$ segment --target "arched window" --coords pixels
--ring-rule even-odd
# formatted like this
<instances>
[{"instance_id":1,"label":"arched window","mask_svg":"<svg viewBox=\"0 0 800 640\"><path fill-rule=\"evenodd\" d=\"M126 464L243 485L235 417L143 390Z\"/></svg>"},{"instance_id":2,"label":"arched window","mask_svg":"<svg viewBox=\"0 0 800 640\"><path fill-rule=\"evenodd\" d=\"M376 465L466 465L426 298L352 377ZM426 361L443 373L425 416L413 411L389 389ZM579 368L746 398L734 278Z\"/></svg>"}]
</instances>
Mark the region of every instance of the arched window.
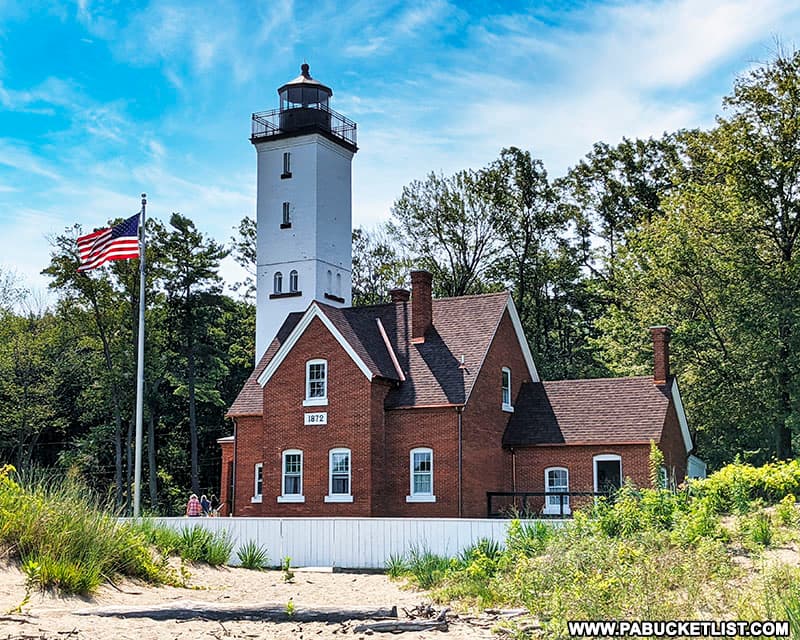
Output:
<instances>
[{"instance_id":1,"label":"arched window","mask_svg":"<svg viewBox=\"0 0 800 640\"><path fill-rule=\"evenodd\" d=\"M298 273L296 270L292 270L289 275L289 292L298 292Z\"/></svg>"},{"instance_id":2,"label":"arched window","mask_svg":"<svg viewBox=\"0 0 800 640\"><path fill-rule=\"evenodd\" d=\"M344 448L336 448L329 451L329 489L328 496L325 497L325 502L352 502L353 500L351 489L351 453L350 449Z\"/></svg>"},{"instance_id":3,"label":"arched window","mask_svg":"<svg viewBox=\"0 0 800 640\"><path fill-rule=\"evenodd\" d=\"M568 469L563 467L550 467L545 470L545 492L549 494L569 493L569 476ZM569 496L547 495L543 512L547 514L570 514L569 500Z\"/></svg>"},{"instance_id":4,"label":"arched window","mask_svg":"<svg viewBox=\"0 0 800 640\"><path fill-rule=\"evenodd\" d=\"M332 287L332 271L328 269L327 274L327 292L331 293L333 292Z\"/></svg>"},{"instance_id":5,"label":"arched window","mask_svg":"<svg viewBox=\"0 0 800 640\"><path fill-rule=\"evenodd\" d=\"M274 293L278 294L282 292L282 281L283 277L281 272L275 272L274 277Z\"/></svg>"},{"instance_id":6,"label":"arched window","mask_svg":"<svg viewBox=\"0 0 800 640\"><path fill-rule=\"evenodd\" d=\"M337 296L341 296L342 292L342 278L340 273L336 273L336 294Z\"/></svg>"},{"instance_id":7,"label":"arched window","mask_svg":"<svg viewBox=\"0 0 800 640\"><path fill-rule=\"evenodd\" d=\"M410 450L410 493L405 500L408 502L435 502L436 500L434 493L433 480L433 452L431 448L420 447Z\"/></svg>"},{"instance_id":8,"label":"arched window","mask_svg":"<svg viewBox=\"0 0 800 640\"><path fill-rule=\"evenodd\" d=\"M303 451L291 449L283 451L282 456L282 476L281 480L282 494L277 498L278 502L304 502L303 489Z\"/></svg>"}]
</instances>

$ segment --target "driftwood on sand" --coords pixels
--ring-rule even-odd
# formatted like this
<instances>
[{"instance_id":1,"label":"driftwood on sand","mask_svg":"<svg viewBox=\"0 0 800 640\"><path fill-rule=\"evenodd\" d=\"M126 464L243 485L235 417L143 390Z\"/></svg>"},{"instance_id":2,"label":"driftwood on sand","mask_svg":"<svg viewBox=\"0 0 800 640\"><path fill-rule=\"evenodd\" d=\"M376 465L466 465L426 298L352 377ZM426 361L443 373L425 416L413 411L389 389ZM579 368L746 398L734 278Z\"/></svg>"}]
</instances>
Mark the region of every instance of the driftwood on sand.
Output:
<instances>
[{"instance_id":1,"label":"driftwood on sand","mask_svg":"<svg viewBox=\"0 0 800 640\"><path fill-rule=\"evenodd\" d=\"M343 622L349 620L377 620L397 617L397 608L352 608L320 607L310 608L273 604L255 604L234 606L205 602L182 600L163 604L152 605L99 607L75 611L75 615L130 618L148 618L156 620L180 620L201 619L219 621L252 620L283 622Z\"/></svg>"},{"instance_id":2,"label":"driftwood on sand","mask_svg":"<svg viewBox=\"0 0 800 640\"><path fill-rule=\"evenodd\" d=\"M371 632L388 632L392 633L430 631L433 630L448 631L447 613L450 609L444 608L438 614L435 619L427 620L414 619L406 621L396 621L372 622L359 625L352 630L356 633Z\"/></svg>"}]
</instances>

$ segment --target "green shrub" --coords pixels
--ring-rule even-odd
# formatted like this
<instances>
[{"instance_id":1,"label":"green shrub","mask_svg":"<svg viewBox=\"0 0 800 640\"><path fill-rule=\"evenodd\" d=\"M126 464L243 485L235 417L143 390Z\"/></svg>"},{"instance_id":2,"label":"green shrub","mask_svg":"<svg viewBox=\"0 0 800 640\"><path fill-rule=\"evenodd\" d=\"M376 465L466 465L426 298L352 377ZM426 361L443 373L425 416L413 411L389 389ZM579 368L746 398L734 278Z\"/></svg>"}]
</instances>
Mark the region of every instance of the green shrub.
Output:
<instances>
[{"instance_id":1,"label":"green shrub","mask_svg":"<svg viewBox=\"0 0 800 640\"><path fill-rule=\"evenodd\" d=\"M739 522L740 533L745 540L761 547L767 547L771 544L773 536L772 522L766 513L760 512L750 516L742 517Z\"/></svg>"},{"instance_id":2,"label":"green shrub","mask_svg":"<svg viewBox=\"0 0 800 640\"><path fill-rule=\"evenodd\" d=\"M790 494L796 495L800 494L800 460L795 459L788 461L780 461L757 467L737 462L724 467L703 480L692 481L692 491L699 495L710 496L715 500L719 510L730 511L747 508L744 504L756 499L762 499L768 504L776 504Z\"/></svg>"},{"instance_id":3,"label":"green shrub","mask_svg":"<svg viewBox=\"0 0 800 640\"><path fill-rule=\"evenodd\" d=\"M798 518L797 516L796 501L794 494L787 494L778 504L775 511L779 524L790 527L796 525Z\"/></svg>"},{"instance_id":4,"label":"green shrub","mask_svg":"<svg viewBox=\"0 0 800 640\"><path fill-rule=\"evenodd\" d=\"M204 562L213 566L218 566L228 562L234 543L226 530L213 533L200 526L182 528L181 535L181 543L180 552L183 559L195 562Z\"/></svg>"},{"instance_id":5,"label":"green shrub","mask_svg":"<svg viewBox=\"0 0 800 640\"><path fill-rule=\"evenodd\" d=\"M281 569L284 575L284 582L289 583L293 582L295 575L291 570L291 558L287 556L282 559L281 564Z\"/></svg>"},{"instance_id":6,"label":"green shrub","mask_svg":"<svg viewBox=\"0 0 800 640\"><path fill-rule=\"evenodd\" d=\"M391 554L387 562L386 567L387 575L391 578L398 578L409 574L409 570L405 556L401 554Z\"/></svg>"},{"instance_id":7,"label":"green shrub","mask_svg":"<svg viewBox=\"0 0 800 640\"><path fill-rule=\"evenodd\" d=\"M71 474L58 478L35 474L15 479L13 467L0 468L0 543L21 561L29 583L42 588L56 588L67 593L91 593L104 581L118 573L155 582L172 582L174 577L166 565L156 560L142 537L134 528L119 525L114 510Z\"/></svg>"},{"instance_id":8,"label":"green shrub","mask_svg":"<svg viewBox=\"0 0 800 640\"><path fill-rule=\"evenodd\" d=\"M422 549L416 546L411 548L407 559L408 575L417 586L423 589L429 589L441 583L450 564L449 559L435 554L426 549Z\"/></svg>"},{"instance_id":9,"label":"green shrub","mask_svg":"<svg viewBox=\"0 0 800 640\"><path fill-rule=\"evenodd\" d=\"M691 501L686 509L676 513L671 537L674 543L685 546L698 544L704 539L724 538L725 534L721 526L713 500L709 496Z\"/></svg>"},{"instance_id":10,"label":"green shrub","mask_svg":"<svg viewBox=\"0 0 800 640\"><path fill-rule=\"evenodd\" d=\"M532 557L541 553L550 539L553 535L553 528L552 526L540 521L522 523L518 520L512 520L508 528L506 543L508 550L513 554L520 554L527 557Z\"/></svg>"},{"instance_id":11,"label":"green shrub","mask_svg":"<svg viewBox=\"0 0 800 640\"><path fill-rule=\"evenodd\" d=\"M250 540L237 551L237 556L242 567L247 569L258 570L266 568L269 560L267 550L255 541Z\"/></svg>"}]
</instances>

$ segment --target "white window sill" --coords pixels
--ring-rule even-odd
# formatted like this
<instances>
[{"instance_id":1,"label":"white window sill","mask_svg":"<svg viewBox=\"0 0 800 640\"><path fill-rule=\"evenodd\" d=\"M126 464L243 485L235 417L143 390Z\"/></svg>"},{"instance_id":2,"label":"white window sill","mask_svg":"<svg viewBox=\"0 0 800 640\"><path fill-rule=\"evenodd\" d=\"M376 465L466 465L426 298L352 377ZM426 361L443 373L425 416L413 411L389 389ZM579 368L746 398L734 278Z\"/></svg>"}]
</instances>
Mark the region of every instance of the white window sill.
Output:
<instances>
[{"instance_id":1,"label":"white window sill","mask_svg":"<svg viewBox=\"0 0 800 640\"><path fill-rule=\"evenodd\" d=\"M323 498L325 503L353 503L353 495L327 495Z\"/></svg>"},{"instance_id":2,"label":"white window sill","mask_svg":"<svg viewBox=\"0 0 800 640\"><path fill-rule=\"evenodd\" d=\"M311 406L327 406L328 402L327 396L323 398L309 398L305 399L302 403L304 407Z\"/></svg>"},{"instance_id":3,"label":"white window sill","mask_svg":"<svg viewBox=\"0 0 800 640\"><path fill-rule=\"evenodd\" d=\"M262 503L262 495L257 495L259 496L255 496L251 497L251 503Z\"/></svg>"},{"instance_id":4,"label":"white window sill","mask_svg":"<svg viewBox=\"0 0 800 640\"><path fill-rule=\"evenodd\" d=\"M541 513L544 515L559 515L562 513L556 508L554 509L543 509ZM563 513L565 515L569 515L571 512L570 508L565 505Z\"/></svg>"},{"instance_id":5,"label":"white window sill","mask_svg":"<svg viewBox=\"0 0 800 640\"><path fill-rule=\"evenodd\" d=\"M436 497L433 495L409 495L405 497L407 503L432 503L436 502Z\"/></svg>"},{"instance_id":6,"label":"white window sill","mask_svg":"<svg viewBox=\"0 0 800 640\"><path fill-rule=\"evenodd\" d=\"M505 404L502 405L502 410L505 412L513 413L515 408L511 405Z\"/></svg>"},{"instance_id":7,"label":"white window sill","mask_svg":"<svg viewBox=\"0 0 800 640\"><path fill-rule=\"evenodd\" d=\"M305 503L305 497L301 495L282 495L277 497L277 503Z\"/></svg>"}]
</instances>

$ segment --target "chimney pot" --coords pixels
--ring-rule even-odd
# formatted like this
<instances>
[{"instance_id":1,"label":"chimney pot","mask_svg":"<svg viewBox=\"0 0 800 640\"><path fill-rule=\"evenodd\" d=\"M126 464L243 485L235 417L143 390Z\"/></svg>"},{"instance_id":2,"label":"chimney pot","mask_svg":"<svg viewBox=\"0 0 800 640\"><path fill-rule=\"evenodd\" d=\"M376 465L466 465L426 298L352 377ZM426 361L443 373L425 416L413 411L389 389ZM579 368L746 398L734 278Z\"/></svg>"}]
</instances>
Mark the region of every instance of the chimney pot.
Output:
<instances>
[{"instance_id":1,"label":"chimney pot","mask_svg":"<svg viewBox=\"0 0 800 640\"><path fill-rule=\"evenodd\" d=\"M410 293L407 289L401 288L394 288L389 291L390 298L392 303L404 302L408 302L410 298Z\"/></svg>"},{"instance_id":2,"label":"chimney pot","mask_svg":"<svg viewBox=\"0 0 800 640\"><path fill-rule=\"evenodd\" d=\"M412 342L420 343L425 341L425 335L432 324L432 274L427 271L419 270L411 272L412 290Z\"/></svg>"},{"instance_id":3,"label":"chimney pot","mask_svg":"<svg viewBox=\"0 0 800 640\"><path fill-rule=\"evenodd\" d=\"M654 356L653 380L656 385L665 385L670 375L669 352L669 344L671 333L669 327L663 326L650 327L653 342Z\"/></svg>"}]
</instances>

